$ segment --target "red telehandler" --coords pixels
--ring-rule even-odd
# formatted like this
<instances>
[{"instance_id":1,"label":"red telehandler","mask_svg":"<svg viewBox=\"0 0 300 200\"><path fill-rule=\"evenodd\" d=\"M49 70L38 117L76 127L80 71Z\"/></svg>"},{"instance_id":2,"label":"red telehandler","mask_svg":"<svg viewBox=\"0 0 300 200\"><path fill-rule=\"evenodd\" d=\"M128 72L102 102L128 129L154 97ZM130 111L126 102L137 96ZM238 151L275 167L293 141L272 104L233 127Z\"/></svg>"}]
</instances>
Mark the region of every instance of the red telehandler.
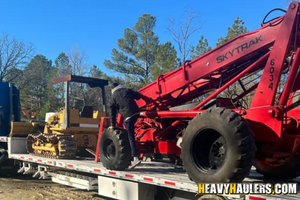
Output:
<instances>
[{"instance_id":1,"label":"red telehandler","mask_svg":"<svg viewBox=\"0 0 300 200\"><path fill-rule=\"evenodd\" d=\"M300 31L299 2L291 2L284 16L263 23L260 29L240 35L215 49L191 61L186 61L182 67L158 77L156 81L139 90L143 98L137 102L141 110L138 121L135 125L136 141L141 156L151 154L167 156L173 159L181 159L184 167L191 180L197 183L204 182L240 182L247 176L253 164L257 171L265 176L280 178L293 178L299 175L300 167L299 145L300 141L300 111L297 107L300 103L297 98L300 88ZM110 129L104 130L103 119L99 130L103 130L100 141L100 158L107 169L122 170L130 166L130 148L126 131L121 128ZM240 87L233 94L227 95L230 87ZM122 117L118 117L118 126L123 127Z\"/></svg>"}]
</instances>

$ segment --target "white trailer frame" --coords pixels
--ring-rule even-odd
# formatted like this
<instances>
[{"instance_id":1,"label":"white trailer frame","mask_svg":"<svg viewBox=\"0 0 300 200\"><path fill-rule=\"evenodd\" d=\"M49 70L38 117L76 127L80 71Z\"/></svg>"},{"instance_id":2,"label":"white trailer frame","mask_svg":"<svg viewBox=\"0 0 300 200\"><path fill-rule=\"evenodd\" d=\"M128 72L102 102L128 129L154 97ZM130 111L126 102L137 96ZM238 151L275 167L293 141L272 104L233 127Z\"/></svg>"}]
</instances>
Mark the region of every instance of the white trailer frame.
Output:
<instances>
[{"instance_id":1,"label":"white trailer frame","mask_svg":"<svg viewBox=\"0 0 300 200\"><path fill-rule=\"evenodd\" d=\"M35 174L43 174L42 178L47 176L47 168L53 168L59 170L66 170L75 173L84 173L92 177L96 177L98 184L97 188L99 195L115 199L130 200L139 200L137 199L153 200L162 190L166 199L178 200L191 199L247 199L252 200L275 199L288 199L292 200L300 199L300 194L296 195L283 196L245 195L234 195L212 196L208 195L201 196L197 195L198 187L193 181L189 180L188 175L181 169L177 169L172 163L158 162L144 162L136 168L131 170L119 171L109 170L103 167L102 163L95 163L93 159L87 160L55 159L45 158L28 154L26 150L26 138L16 137L0 137L0 142L8 142L8 153L9 159L13 159L22 163L25 168L21 171L24 173L32 173L36 170ZM84 181L87 179L73 178L73 179L65 175L52 175L52 181L81 189L94 189L95 183L95 179L90 179L94 181ZM263 176L252 170L249 176L243 181L248 182L265 182ZM300 183L300 177L291 181ZM49 176L54 173L52 170ZM31 167L35 165L37 167Z\"/></svg>"}]
</instances>

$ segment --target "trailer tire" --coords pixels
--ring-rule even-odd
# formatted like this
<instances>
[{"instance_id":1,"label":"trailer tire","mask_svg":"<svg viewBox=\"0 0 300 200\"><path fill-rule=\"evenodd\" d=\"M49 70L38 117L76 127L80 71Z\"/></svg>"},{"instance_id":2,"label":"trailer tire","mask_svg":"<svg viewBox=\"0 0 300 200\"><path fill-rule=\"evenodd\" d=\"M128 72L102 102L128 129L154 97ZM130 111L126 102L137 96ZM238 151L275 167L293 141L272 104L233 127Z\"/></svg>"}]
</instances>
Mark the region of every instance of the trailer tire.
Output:
<instances>
[{"instance_id":1,"label":"trailer tire","mask_svg":"<svg viewBox=\"0 0 300 200\"><path fill-rule=\"evenodd\" d=\"M271 163L257 158L255 162L256 171L266 177L271 178L290 179L296 178L299 174L300 166L300 155L298 151L297 153L293 153L289 158L285 159L285 161L281 162L275 162Z\"/></svg>"},{"instance_id":2,"label":"trailer tire","mask_svg":"<svg viewBox=\"0 0 300 200\"><path fill-rule=\"evenodd\" d=\"M111 170L123 170L129 167L131 163L131 149L128 137L128 132L124 129L119 128L115 128L113 129L108 129L103 132L101 136L99 146L100 144L99 153L100 161L102 162L104 167Z\"/></svg>"},{"instance_id":3,"label":"trailer tire","mask_svg":"<svg viewBox=\"0 0 300 200\"><path fill-rule=\"evenodd\" d=\"M220 108L212 108L197 116L192 120L191 120L184 133L182 145L181 159L190 179L197 183L208 182L237 182L241 181L249 174L255 155L255 147L254 136L246 121L238 114L230 109Z\"/></svg>"}]
</instances>

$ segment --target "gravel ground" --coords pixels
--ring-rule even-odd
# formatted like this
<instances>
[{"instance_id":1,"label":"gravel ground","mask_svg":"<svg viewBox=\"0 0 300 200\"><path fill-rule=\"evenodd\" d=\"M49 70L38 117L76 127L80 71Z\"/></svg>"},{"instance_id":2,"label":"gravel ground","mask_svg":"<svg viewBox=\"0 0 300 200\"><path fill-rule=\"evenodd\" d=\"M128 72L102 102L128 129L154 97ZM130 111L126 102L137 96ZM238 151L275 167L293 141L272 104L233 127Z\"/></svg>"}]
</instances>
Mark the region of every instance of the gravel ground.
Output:
<instances>
[{"instance_id":1,"label":"gravel ground","mask_svg":"<svg viewBox=\"0 0 300 200\"><path fill-rule=\"evenodd\" d=\"M7 175L0 175L0 200L106 200L99 197L96 191L90 191L78 190L78 189L65 186L54 183L50 180L44 180L34 179L29 175L15 175L11 176Z\"/></svg>"}]
</instances>

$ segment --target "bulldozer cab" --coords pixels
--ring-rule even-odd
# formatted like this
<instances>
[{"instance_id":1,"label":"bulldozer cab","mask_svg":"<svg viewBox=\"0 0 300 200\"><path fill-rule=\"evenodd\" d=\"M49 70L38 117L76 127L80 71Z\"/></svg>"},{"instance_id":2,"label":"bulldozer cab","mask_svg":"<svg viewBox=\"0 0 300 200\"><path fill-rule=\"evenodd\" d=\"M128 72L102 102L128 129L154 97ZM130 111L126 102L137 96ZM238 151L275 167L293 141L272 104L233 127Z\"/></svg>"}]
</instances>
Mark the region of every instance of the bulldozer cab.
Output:
<instances>
[{"instance_id":1,"label":"bulldozer cab","mask_svg":"<svg viewBox=\"0 0 300 200\"><path fill-rule=\"evenodd\" d=\"M108 80L72 75L69 75L57 78L56 78L51 81L55 84L60 83L64 83L64 107L62 110L62 116L58 119L57 123L61 124L60 130L64 130L69 129L73 127L90 128L95 128L94 126L98 125L101 117L107 115L107 110L105 92L105 86L108 85ZM87 85L92 88L97 88L97 87L101 88L102 99L103 111L98 110L94 110L93 105L86 105L79 101L74 103L74 105L70 105L70 84L71 82L88 84Z\"/></svg>"}]
</instances>

